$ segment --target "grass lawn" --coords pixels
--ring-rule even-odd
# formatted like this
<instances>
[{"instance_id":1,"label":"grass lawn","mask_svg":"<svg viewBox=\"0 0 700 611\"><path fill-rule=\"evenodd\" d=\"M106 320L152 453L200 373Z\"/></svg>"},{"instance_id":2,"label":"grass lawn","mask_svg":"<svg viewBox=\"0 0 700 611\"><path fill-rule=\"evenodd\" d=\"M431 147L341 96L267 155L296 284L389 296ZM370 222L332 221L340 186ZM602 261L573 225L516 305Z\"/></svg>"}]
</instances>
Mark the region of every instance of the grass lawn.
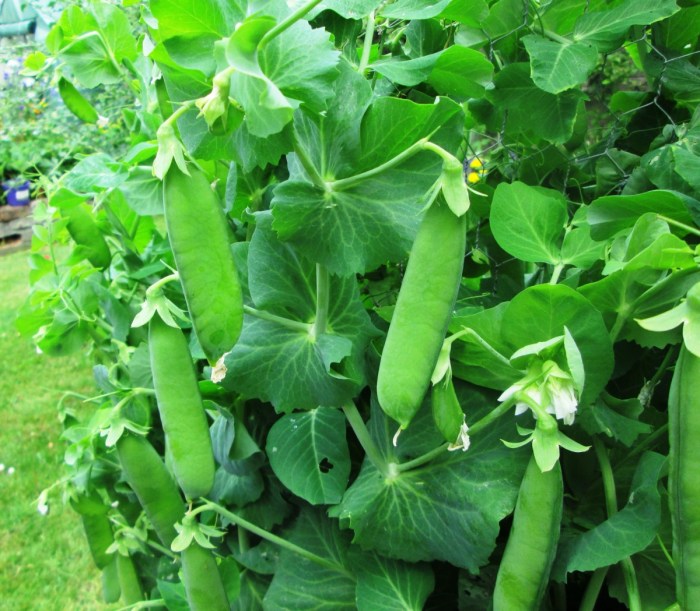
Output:
<instances>
[{"instance_id":1,"label":"grass lawn","mask_svg":"<svg viewBox=\"0 0 700 611\"><path fill-rule=\"evenodd\" d=\"M93 393L90 362L83 354L62 358L55 358L39 355L28 340L20 337L14 327L15 314L28 292L28 251L0 257L0 423L0 461L5 467L0 476L0 514L3 523L0 529L0 608L6 611L96 610L108 608L101 603L100 577L90 558L79 519L69 507L63 507L59 496L53 495L49 516L41 516L36 509L36 499L40 492L62 476L63 445L59 438L62 428L56 417L56 404L64 391ZM7 474L12 466L14 474Z\"/></svg>"}]
</instances>

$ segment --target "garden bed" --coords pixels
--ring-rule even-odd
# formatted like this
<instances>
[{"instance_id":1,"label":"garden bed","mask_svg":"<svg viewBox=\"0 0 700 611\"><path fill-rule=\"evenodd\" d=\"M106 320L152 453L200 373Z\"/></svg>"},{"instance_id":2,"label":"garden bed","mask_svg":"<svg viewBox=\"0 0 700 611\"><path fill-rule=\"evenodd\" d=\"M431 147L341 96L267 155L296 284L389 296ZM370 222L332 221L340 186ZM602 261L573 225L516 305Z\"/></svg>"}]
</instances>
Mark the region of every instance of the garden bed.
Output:
<instances>
[{"instance_id":1,"label":"garden bed","mask_svg":"<svg viewBox=\"0 0 700 611\"><path fill-rule=\"evenodd\" d=\"M31 242L33 219L31 212L33 207L29 206L13 207L15 206L4 206L0 208L0 255L8 254L24 248L28 248Z\"/></svg>"}]
</instances>

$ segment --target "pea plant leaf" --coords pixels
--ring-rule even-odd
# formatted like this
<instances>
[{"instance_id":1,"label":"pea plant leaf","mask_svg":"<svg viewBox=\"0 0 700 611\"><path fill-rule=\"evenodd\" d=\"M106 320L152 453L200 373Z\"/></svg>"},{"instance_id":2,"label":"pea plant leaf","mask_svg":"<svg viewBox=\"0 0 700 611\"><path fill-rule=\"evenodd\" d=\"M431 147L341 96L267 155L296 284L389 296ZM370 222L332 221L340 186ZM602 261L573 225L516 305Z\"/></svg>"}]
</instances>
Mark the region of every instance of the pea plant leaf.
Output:
<instances>
[{"instance_id":1,"label":"pea plant leaf","mask_svg":"<svg viewBox=\"0 0 700 611\"><path fill-rule=\"evenodd\" d=\"M598 52L596 48L584 43L566 43L552 41L538 35L528 35L522 39L530 58L532 80L540 89L553 94L557 94L583 83L594 69L598 58Z\"/></svg>"},{"instance_id":2,"label":"pea plant leaf","mask_svg":"<svg viewBox=\"0 0 700 611\"><path fill-rule=\"evenodd\" d=\"M679 10L674 0L627 0L607 10L587 12L579 17L574 28L573 37L576 42L580 41L595 45L600 52L608 52L613 50L622 43L629 28L635 25L650 24L665 18L669 17Z\"/></svg>"},{"instance_id":3,"label":"pea plant leaf","mask_svg":"<svg viewBox=\"0 0 700 611\"><path fill-rule=\"evenodd\" d=\"M369 553L357 554L352 549L350 556L351 564L357 579L356 595L357 609L361 611L399 611L404 610L419 611L423 609L426 600L434 588L434 578L432 570L428 564L411 564L383 557L377 554Z\"/></svg>"},{"instance_id":4,"label":"pea plant leaf","mask_svg":"<svg viewBox=\"0 0 700 611\"><path fill-rule=\"evenodd\" d=\"M348 552L350 541L350 533L340 531L336 522L327 518L322 511L311 508L304 508L293 526L287 540L322 558L327 564L321 565L286 549L281 551L275 574L263 602L264 608L286 609L304 611L309 609L330 611L341 610L355 610L355 579L349 567Z\"/></svg>"},{"instance_id":5,"label":"pea plant leaf","mask_svg":"<svg viewBox=\"0 0 700 611\"><path fill-rule=\"evenodd\" d=\"M335 408L319 407L303 413L295 413L284 416L273 425L268 434L266 450L273 470L282 483L290 490L313 505L320 504L334 504L339 502L347 485L350 471L350 460L345 431L345 420L342 412Z\"/></svg>"},{"instance_id":6,"label":"pea plant leaf","mask_svg":"<svg viewBox=\"0 0 700 611\"><path fill-rule=\"evenodd\" d=\"M316 266L310 261L301 257L294 248L277 240L270 226L269 215L261 215L249 247L247 260L249 288L252 304L273 316L273 320L246 315L241 338L224 360L228 371L224 384L246 396L272 402L279 411L289 411L296 408L311 409L321 405L339 405L352 396L364 379L362 353L375 331L361 303L354 279L331 277L327 331L312 337L309 324L314 320L317 302L316 285ZM285 325L275 320L275 316L298 324Z\"/></svg>"},{"instance_id":7,"label":"pea plant leaf","mask_svg":"<svg viewBox=\"0 0 700 611\"><path fill-rule=\"evenodd\" d=\"M366 459L358 477L345 494L341 503L330 511L355 532L353 542L387 556L413 562L432 559L443 560L472 571L485 562L495 545L499 521L512 511L525 465L523 450L510 450L499 440L510 433L512 422L502 420L473 439L468 453L448 452L427 465L389 477L384 476ZM414 457L442 444L442 437L433 425L430 409L422 409L410 427L399 436L398 447L394 450L391 439L394 433L378 406L374 403L370 425L375 440L388 458L393 461ZM459 395L461 404L470 406L468 421L476 420L490 408L493 400L462 389Z\"/></svg>"},{"instance_id":8,"label":"pea plant leaf","mask_svg":"<svg viewBox=\"0 0 700 611\"><path fill-rule=\"evenodd\" d=\"M281 239L293 243L334 273L345 276L373 269L388 259L399 260L405 258L417 230L426 194L441 174L442 162L433 153L421 152L390 168L341 188L334 187L332 182L322 185L313 183L298 163L294 165L289 179L276 187L272 202L273 226ZM319 177L330 181L350 178L378 167L402 154L418 141L443 128L443 140L438 133L433 139L453 149L459 138L459 107L446 99L434 104L419 104L406 100L378 98L361 118L356 111L350 116L340 100L331 105L325 117L312 118L307 115L296 115L295 124L301 154L305 155ZM360 93L360 105L368 100L366 93ZM348 157L347 151L358 151L357 158ZM338 96L346 96L346 88L339 87ZM346 74L340 84L354 79Z\"/></svg>"},{"instance_id":9,"label":"pea plant leaf","mask_svg":"<svg viewBox=\"0 0 700 611\"><path fill-rule=\"evenodd\" d=\"M532 135L536 138L559 144L568 140L572 134L579 101L583 96L582 92L569 90L556 95L540 89L532 80L529 73L530 69L528 63L516 63L507 66L497 74L494 80L495 88L487 93L487 97L500 108L508 111L506 126L508 130L514 134Z\"/></svg>"},{"instance_id":10,"label":"pea plant leaf","mask_svg":"<svg viewBox=\"0 0 700 611\"><path fill-rule=\"evenodd\" d=\"M584 297L572 289L564 285L537 285L520 292L508 305L503 315L503 339L509 342L514 351L519 348L540 341L545 341L563 334L565 326L573 337L580 352L585 374L586 383L580 397L580 404L586 404L594 400L607 383L613 368L613 354L608 332L600 312Z\"/></svg>"},{"instance_id":11,"label":"pea plant leaf","mask_svg":"<svg viewBox=\"0 0 700 611\"><path fill-rule=\"evenodd\" d=\"M660 496L658 488L658 481L666 459L661 455L648 451L641 458L635 473L627 504L617 513L597 526L579 535L562 542L553 569L554 578L559 581L566 581L566 575L574 571L588 571L614 564L627 557L646 548L654 540L661 518Z\"/></svg>"},{"instance_id":12,"label":"pea plant leaf","mask_svg":"<svg viewBox=\"0 0 700 611\"><path fill-rule=\"evenodd\" d=\"M495 239L505 251L525 261L559 263L561 256L561 243L564 231L564 226L568 219L566 201L558 192L528 186L518 181L511 184L503 183L498 186L493 197L490 215L490 224Z\"/></svg>"}]
</instances>

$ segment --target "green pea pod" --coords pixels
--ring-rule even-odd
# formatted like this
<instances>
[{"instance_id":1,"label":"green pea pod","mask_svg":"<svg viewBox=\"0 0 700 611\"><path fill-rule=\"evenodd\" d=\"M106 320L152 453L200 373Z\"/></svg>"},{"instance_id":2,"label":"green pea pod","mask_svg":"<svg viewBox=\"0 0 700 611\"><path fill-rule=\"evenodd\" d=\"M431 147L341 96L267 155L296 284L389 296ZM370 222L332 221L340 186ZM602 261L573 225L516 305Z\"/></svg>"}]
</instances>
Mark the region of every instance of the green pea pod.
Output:
<instances>
[{"instance_id":1,"label":"green pea pod","mask_svg":"<svg viewBox=\"0 0 700 611\"><path fill-rule=\"evenodd\" d=\"M215 467L209 430L196 376L186 338L180 329L168 326L157 316L153 316L149 326L149 343L152 373L159 411L173 465L174 475L187 498L192 499L207 495L214 483Z\"/></svg>"},{"instance_id":2,"label":"green pea pod","mask_svg":"<svg viewBox=\"0 0 700 611\"><path fill-rule=\"evenodd\" d=\"M493 603L493 611L538 610L549 581L549 575L556 552L559 538L563 505L563 486L561 468L558 461L551 471L541 472L533 455L530 460L521 484L514 514L512 528L497 575Z\"/></svg>"},{"instance_id":3,"label":"green pea pod","mask_svg":"<svg viewBox=\"0 0 700 611\"><path fill-rule=\"evenodd\" d=\"M144 600L142 588L132 560L130 556L124 556L117 553L117 567L122 601L127 605L132 605Z\"/></svg>"},{"instance_id":4,"label":"green pea pod","mask_svg":"<svg viewBox=\"0 0 700 611\"><path fill-rule=\"evenodd\" d=\"M117 451L126 481L134 491L162 543L169 547L176 535L174 524L184 518L184 504L176 485L157 452L145 438L127 434L121 437L117 443Z\"/></svg>"},{"instance_id":5,"label":"green pea pod","mask_svg":"<svg viewBox=\"0 0 700 611\"><path fill-rule=\"evenodd\" d=\"M443 436L445 440L451 443L455 442L459 436L461 427L464 421L464 415L455 391L453 383L450 376L446 376L445 378L432 387L432 408L433 418L437 428Z\"/></svg>"},{"instance_id":6,"label":"green pea pod","mask_svg":"<svg viewBox=\"0 0 700 611\"><path fill-rule=\"evenodd\" d=\"M199 546L195 541L183 551L181 555L183 575L183 580L189 604L192 611L228 611L230 606L215 558L210 551Z\"/></svg>"},{"instance_id":7,"label":"green pea pod","mask_svg":"<svg viewBox=\"0 0 700 611\"><path fill-rule=\"evenodd\" d=\"M164 179L164 203L168 235L196 335L208 359L213 363L235 344L241 332L243 317L243 305L241 288L229 241L226 220L218 198L204 174L195 167L190 168L191 176L186 176L174 165Z\"/></svg>"},{"instance_id":8,"label":"green pea pod","mask_svg":"<svg viewBox=\"0 0 700 611\"><path fill-rule=\"evenodd\" d=\"M449 322L461 279L466 239L466 216L456 217L444 201L437 199L426 213L413 245L382 355L378 375L377 389L379 402L385 413L406 428L417 412L427 391Z\"/></svg>"},{"instance_id":9,"label":"green pea pod","mask_svg":"<svg viewBox=\"0 0 700 611\"><path fill-rule=\"evenodd\" d=\"M469 194L464 176L464 169L461 162L456 159L444 162L441 178L442 186L442 192L446 202L455 215L461 216L466 213L470 206Z\"/></svg>"},{"instance_id":10,"label":"green pea pod","mask_svg":"<svg viewBox=\"0 0 700 611\"><path fill-rule=\"evenodd\" d=\"M99 117L98 113L90 103L74 86L71 82L62 77L58 81L58 91L66 106L77 118L86 123L96 123Z\"/></svg>"},{"instance_id":11,"label":"green pea pod","mask_svg":"<svg viewBox=\"0 0 700 611\"><path fill-rule=\"evenodd\" d=\"M107 515L109 508L103 504L99 497L89 496L82 496L77 499L71 499L71 505L76 512L80 514L90 553L97 568L103 569L112 562L112 556L106 553L107 548L111 546L114 541L113 531Z\"/></svg>"},{"instance_id":12,"label":"green pea pod","mask_svg":"<svg viewBox=\"0 0 700 611\"><path fill-rule=\"evenodd\" d=\"M105 566L102 570L101 576L102 586L102 592L104 603L115 603L121 598L121 587L119 582L119 578L117 562L117 554L113 554L110 559L110 563Z\"/></svg>"},{"instance_id":13,"label":"green pea pod","mask_svg":"<svg viewBox=\"0 0 700 611\"><path fill-rule=\"evenodd\" d=\"M698 510L700 506L700 453L698 447L700 440L700 360L683 345L676 365L669 394L669 502L672 521L673 543L672 553L676 572L676 596L682 610L700 609L700 522Z\"/></svg>"},{"instance_id":14,"label":"green pea pod","mask_svg":"<svg viewBox=\"0 0 700 611\"><path fill-rule=\"evenodd\" d=\"M67 220L67 229L72 238L85 254L85 258L95 267L103 270L109 266L111 259L111 254L108 246L99 228L93 219L90 208L87 204L81 203L62 210L62 214Z\"/></svg>"}]
</instances>

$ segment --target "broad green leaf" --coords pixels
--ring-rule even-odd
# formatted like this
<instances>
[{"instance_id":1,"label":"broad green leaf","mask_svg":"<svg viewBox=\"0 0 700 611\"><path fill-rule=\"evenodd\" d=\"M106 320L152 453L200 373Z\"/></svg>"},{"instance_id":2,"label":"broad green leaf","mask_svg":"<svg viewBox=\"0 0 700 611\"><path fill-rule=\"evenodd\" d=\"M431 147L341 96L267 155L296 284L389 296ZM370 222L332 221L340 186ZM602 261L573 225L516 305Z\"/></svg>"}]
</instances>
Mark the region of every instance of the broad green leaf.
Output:
<instances>
[{"instance_id":1,"label":"broad green leaf","mask_svg":"<svg viewBox=\"0 0 700 611\"><path fill-rule=\"evenodd\" d=\"M495 89L487 93L487 97L501 109L508 111L506 128L513 133L531 134L536 137L557 144L565 143L572 135L579 101L583 95L580 91L568 91L555 95L542 90L531 81L529 63L515 63L507 66L498 73L494 79Z\"/></svg>"},{"instance_id":2,"label":"broad green leaf","mask_svg":"<svg viewBox=\"0 0 700 611\"><path fill-rule=\"evenodd\" d=\"M331 511L355 532L353 542L387 556L412 562L440 560L475 571L486 562L495 545L500 521L512 511L529 450L512 450L505 447L499 439L509 435L513 425L509 418L503 418L473 438L468 452L445 452L433 461L415 469L388 476L382 474L366 459L358 477L348 490L340 504ZM370 425L371 431L383 454L392 462L409 459L439 446L443 439L434 427L429 409L421 409L412 426L399 436L397 449L393 447L391 439L395 431L374 403ZM478 392L458 388L460 403L467 406L467 422L473 422L493 407L493 398L480 396Z\"/></svg>"},{"instance_id":3,"label":"broad green leaf","mask_svg":"<svg viewBox=\"0 0 700 611\"><path fill-rule=\"evenodd\" d=\"M421 611L434 586L434 578L431 566L424 564L410 564L373 554L351 554L352 567L357 578L356 599L358 611Z\"/></svg>"},{"instance_id":4,"label":"broad green leaf","mask_svg":"<svg viewBox=\"0 0 700 611\"><path fill-rule=\"evenodd\" d=\"M684 148L676 147L674 152L675 162L675 172L679 174L696 192L696 196L700 196L700 155L693 154L692 152Z\"/></svg>"},{"instance_id":5,"label":"broad green leaf","mask_svg":"<svg viewBox=\"0 0 700 611\"><path fill-rule=\"evenodd\" d=\"M574 32L574 40L584 42L595 45L600 52L609 52L617 48L624 40L626 34L630 27L637 25L647 26L672 15L679 9L674 0L626 0L621 3L607 10L587 12L576 21Z\"/></svg>"},{"instance_id":6,"label":"broad green leaf","mask_svg":"<svg viewBox=\"0 0 700 611\"><path fill-rule=\"evenodd\" d=\"M660 495L658 489L658 481L666 459L661 455L647 451L640 460L635 473L627 504L618 512L602 523L578 536L562 541L552 571L553 578L559 581L566 581L566 574L576 571L591 571L614 564L635 553L642 551L654 540L661 518Z\"/></svg>"},{"instance_id":7,"label":"broad green leaf","mask_svg":"<svg viewBox=\"0 0 700 611\"><path fill-rule=\"evenodd\" d=\"M494 193L489 220L492 232L500 247L510 254L524 261L553 263L558 263L561 257L560 246L566 222L568 218L566 200L556 191L532 187L520 182L510 184L501 183Z\"/></svg>"},{"instance_id":8,"label":"broad green leaf","mask_svg":"<svg viewBox=\"0 0 700 611\"><path fill-rule=\"evenodd\" d=\"M102 152L87 156L79 161L64 178L64 186L78 193L91 194L96 194L108 189L118 187L127 179L128 175L124 167Z\"/></svg>"},{"instance_id":9,"label":"broad green leaf","mask_svg":"<svg viewBox=\"0 0 700 611\"><path fill-rule=\"evenodd\" d=\"M330 566L320 565L294 552L284 549L280 554L276 572L264 599L264 608L306 611L351 611L355 609L355 579L348 566L349 533L340 531L336 522L328 519L322 511L308 508L304 508L300 514L286 539L306 550L324 559Z\"/></svg>"},{"instance_id":10,"label":"broad green leaf","mask_svg":"<svg viewBox=\"0 0 700 611\"><path fill-rule=\"evenodd\" d=\"M158 22L158 36L162 39L168 39L174 37L191 37L204 34L222 38L230 35L237 23L243 20L246 15L248 0L150 0L149 4L151 12Z\"/></svg>"},{"instance_id":11,"label":"broad green leaf","mask_svg":"<svg viewBox=\"0 0 700 611\"><path fill-rule=\"evenodd\" d=\"M243 571L241 574L240 594L237 600L231 601L231 611L263 611L263 600L270 583L270 578L250 571Z\"/></svg>"},{"instance_id":12,"label":"broad green leaf","mask_svg":"<svg viewBox=\"0 0 700 611\"><path fill-rule=\"evenodd\" d=\"M596 48L584 43L573 43L566 44L549 40L539 35L527 35L522 40L530 57L532 79L539 88L553 94L557 94L583 83L594 69L597 63L598 55Z\"/></svg>"},{"instance_id":13,"label":"broad green leaf","mask_svg":"<svg viewBox=\"0 0 700 611\"><path fill-rule=\"evenodd\" d=\"M333 273L345 276L373 269L389 260L400 260L406 257L420 222L426 194L439 177L442 167L441 159L432 153L422 152L387 170L359 181L353 186L338 188L313 184L298 164L294 166L290 178L276 187L272 201L273 227L281 239L297 245L317 262L326 266ZM356 107L345 103L332 104L326 116L315 120L299 113L295 121L299 143L317 173L325 180L343 179L378 167L400 154L419 140L442 128L433 139L448 150L456 146L460 120L459 107L445 98L436 104L421 104L390 98L378 98L360 121ZM359 104L368 104L370 93L364 83L359 88ZM345 69L340 84L356 82L358 76L350 76ZM343 86L337 93L347 100L347 90Z\"/></svg>"},{"instance_id":14,"label":"broad green leaf","mask_svg":"<svg viewBox=\"0 0 700 611\"><path fill-rule=\"evenodd\" d=\"M537 285L520 292L508 305L503 315L503 338L511 344L513 350L540 341L545 341L564 334L564 327L568 328L579 349L584 366L586 383L578 403L584 405L593 401L604 387L612 372L614 362L611 344L606 326L600 313L588 300L572 289L564 285Z\"/></svg>"},{"instance_id":15,"label":"broad green leaf","mask_svg":"<svg viewBox=\"0 0 700 611\"><path fill-rule=\"evenodd\" d=\"M236 69L231 78L231 94L245 109L248 128L252 135L262 138L278 133L292 118L294 110L302 103L317 112L324 110L328 99L332 94L339 54L333 47L326 32L321 29L314 29L305 21L298 21L261 49L257 48L265 33L275 25L273 18L253 16L244 21L230 37L226 47L227 62Z\"/></svg>"},{"instance_id":16,"label":"broad green leaf","mask_svg":"<svg viewBox=\"0 0 700 611\"><path fill-rule=\"evenodd\" d=\"M382 0L326 0L320 4L319 12L324 9L328 9L337 13L347 19L360 19L367 16L370 12L374 10L382 4ZM301 6L307 3L306 0L296 0L296 5ZM309 17L314 14L310 13Z\"/></svg>"},{"instance_id":17,"label":"broad green leaf","mask_svg":"<svg viewBox=\"0 0 700 611\"><path fill-rule=\"evenodd\" d=\"M676 101L692 107L700 101L700 69L688 59L685 58L665 64L663 73L661 77L661 81L666 89L670 91Z\"/></svg>"},{"instance_id":18,"label":"broad green leaf","mask_svg":"<svg viewBox=\"0 0 700 611\"><path fill-rule=\"evenodd\" d=\"M439 94L450 96L457 99L474 98L482 98L485 94L485 88L491 85L493 76L493 64L480 52L457 45L453 45L440 54L427 80Z\"/></svg>"},{"instance_id":19,"label":"broad green leaf","mask_svg":"<svg viewBox=\"0 0 700 611\"><path fill-rule=\"evenodd\" d=\"M441 18L454 20L474 28L479 28L484 19L488 16L489 8L486 0L452 0L440 15Z\"/></svg>"},{"instance_id":20,"label":"broad green leaf","mask_svg":"<svg viewBox=\"0 0 700 611\"><path fill-rule=\"evenodd\" d=\"M670 191L658 190L634 195L605 196L594 200L588 208L587 220L591 227L591 236L597 240L603 240L612 236L619 231L633 226L639 217L648 212L652 212L692 226L693 221L686 204L686 198L681 194Z\"/></svg>"},{"instance_id":21,"label":"broad green leaf","mask_svg":"<svg viewBox=\"0 0 700 611\"><path fill-rule=\"evenodd\" d=\"M639 416L643 411L643 407L637 398L620 400L604 392L591 407L581 411L577 420L589 434L603 434L620 442L630 448L640 435L648 434L653 430L651 425L639 421Z\"/></svg>"},{"instance_id":22,"label":"broad green leaf","mask_svg":"<svg viewBox=\"0 0 700 611\"><path fill-rule=\"evenodd\" d=\"M450 4L451 0L398 0L387 5L382 9L381 14L386 17L396 18L408 20L426 20L437 16Z\"/></svg>"},{"instance_id":23,"label":"broad green leaf","mask_svg":"<svg viewBox=\"0 0 700 611\"><path fill-rule=\"evenodd\" d=\"M572 265L581 269L588 269L603 257L605 243L596 241L591 238L589 225L585 225L573 229L565 234L561 250L561 262L568 265Z\"/></svg>"},{"instance_id":24,"label":"broad green leaf","mask_svg":"<svg viewBox=\"0 0 700 611\"><path fill-rule=\"evenodd\" d=\"M245 395L272 402L279 411L314 408L320 405L335 406L350 398L363 380L363 355L366 344L375 332L361 303L355 279L331 277L330 282L330 302L328 312L327 332L314 337L308 329L287 327L275 321L258 318L246 314L241 338L224 360L228 371L224 384ZM300 256L291 246L280 243L269 227L269 217L260 216L248 252L249 287L254 307L301 324L314 322L316 304L316 265Z\"/></svg>"},{"instance_id":25,"label":"broad green leaf","mask_svg":"<svg viewBox=\"0 0 700 611\"><path fill-rule=\"evenodd\" d=\"M130 208L140 216L154 216L163 214L163 191L162 182L153 176L152 172L150 167L136 166L130 169L128 178L120 184L118 188Z\"/></svg>"},{"instance_id":26,"label":"broad green leaf","mask_svg":"<svg viewBox=\"0 0 700 611\"><path fill-rule=\"evenodd\" d=\"M381 60L370 65L373 70L397 84L411 87L427 80L436 64L443 51L409 60L393 58L386 60Z\"/></svg>"},{"instance_id":27,"label":"broad green leaf","mask_svg":"<svg viewBox=\"0 0 700 611\"><path fill-rule=\"evenodd\" d=\"M266 450L273 470L282 483L291 491L313 505L320 504L334 504L339 502L347 486L351 466L345 431L345 419L343 413L337 409L328 407L321 407L302 413L295 413L284 416L273 425L268 434Z\"/></svg>"}]
</instances>

